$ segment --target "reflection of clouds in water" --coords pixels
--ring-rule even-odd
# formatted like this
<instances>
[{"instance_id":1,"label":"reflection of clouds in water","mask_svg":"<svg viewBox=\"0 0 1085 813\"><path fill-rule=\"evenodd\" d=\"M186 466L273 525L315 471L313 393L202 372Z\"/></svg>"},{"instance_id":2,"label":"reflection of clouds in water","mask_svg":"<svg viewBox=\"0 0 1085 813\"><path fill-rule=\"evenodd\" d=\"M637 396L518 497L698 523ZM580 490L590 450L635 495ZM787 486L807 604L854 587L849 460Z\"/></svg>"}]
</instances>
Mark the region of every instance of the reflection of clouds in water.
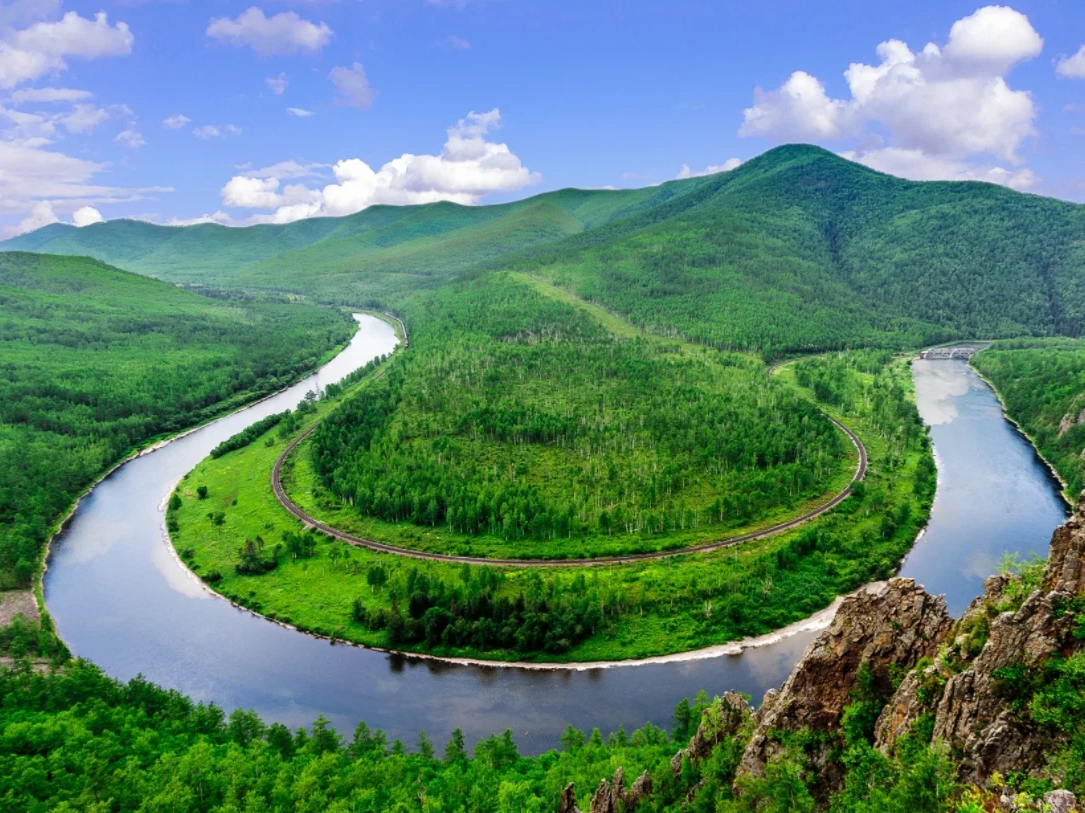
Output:
<instances>
[{"instance_id":1,"label":"reflection of clouds in water","mask_svg":"<svg viewBox=\"0 0 1085 813\"><path fill-rule=\"evenodd\" d=\"M208 599L214 596L191 574L185 570L175 557L171 549L167 546L171 544L168 539L163 539L151 552L151 559L156 569L161 573L169 587L175 591L189 598L202 599Z\"/></svg>"},{"instance_id":2,"label":"reflection of clouds in water","mask_svg":"<svg viewBox=\"0 0 1085 813\"><path fill-rule=\"evenodd\" d=\"M934 426L948 424L958 417L958 412L955 399L967 393L971 387L974 376L964 363L959 361L939 361L917 360L913 362L913 376L916 392L918 408L923 419L929 425ZM962 376L962 366L968 372Z\"/></svg>"},{"instance_id":3,"label":"reflection of clouds in water","mask_svg":"<svg viewBox=\"0 0 1085 813\"><path fill-rule=\"evenodd\" d=\"M971 552L962 563L962 574L965 578L982 580L998 572L998 564L1001 558L987 551L976 550Z\"/></svg>"},{"instance_id":4,"label":"reflection of clouds in water","mask_svg":"<svg viewBox=\"0 0 1085 813\"><path fill-rule=\"evenodd\" d=\"M61 534L53 544L52 553L58 560L62 559L65 565L83 565L108 553L120 535L115 518L94 512L87 512L78 517L80 524L78 539L67 545L68 533ZM76 510L81 511L83 506Z\"/></svg>"}]
</instances>

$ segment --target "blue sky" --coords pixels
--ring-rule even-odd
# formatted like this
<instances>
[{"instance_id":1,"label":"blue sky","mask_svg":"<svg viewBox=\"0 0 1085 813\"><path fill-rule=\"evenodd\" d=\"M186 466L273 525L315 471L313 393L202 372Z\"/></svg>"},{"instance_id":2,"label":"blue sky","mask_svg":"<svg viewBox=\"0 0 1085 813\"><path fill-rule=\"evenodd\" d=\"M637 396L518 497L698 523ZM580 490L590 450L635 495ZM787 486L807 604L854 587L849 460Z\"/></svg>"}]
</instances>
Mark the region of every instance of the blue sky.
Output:
<instances>
[{"instance_id":1,"label":"blue sky","mask_svg":"<svg viewBox=\"0 0 1085 813\"><path fill-rule=\"evenodd\" d=\"M1023 0L1004 7L952 0L765 0L761 2L531 2L524 0L260 0L164 1L0 0L0 229L5 236L50 222L133 216L164 223L208 219L237 224L350 213L370 204L449 199L469 203L497 202L562 187L640 186L691 173L726 170L780 142L811 141L886 171L920 179L981 179L1078 201L1085 200L1085 6L1078 0Z\"/></svg>"}]
</instances>

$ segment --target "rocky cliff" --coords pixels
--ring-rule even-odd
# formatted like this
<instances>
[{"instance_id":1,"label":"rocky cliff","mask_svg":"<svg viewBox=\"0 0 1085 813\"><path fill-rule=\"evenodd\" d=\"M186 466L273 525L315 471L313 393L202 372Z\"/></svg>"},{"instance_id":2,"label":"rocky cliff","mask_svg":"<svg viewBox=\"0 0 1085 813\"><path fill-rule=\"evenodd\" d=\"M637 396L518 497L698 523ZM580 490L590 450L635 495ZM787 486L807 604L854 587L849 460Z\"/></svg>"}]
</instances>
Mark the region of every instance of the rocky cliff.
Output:
<instances>
[{"instance_id":1,"label":"rocky cliff","mask_svg":"<svg viewBox=\"0 0 1085 813\"><path fill-rule=\"evenodd\" d=\"M1085 717L1085 676L1079 667L1063 668L1085 650L1085 491L1075 515L1054 533L1046 566L992 577L960 620L952 620L941 597L932 596L910 579L897 578L865 587L843 601L832 623L809 647L782 688L769 691L755 713L743 697L730 692L710 704L688 746L678 751L671 762L671 773L678 778L686 762L700 764L726 739L745 746L735 771L734 795L767 772L785 750L784 742L799 742L812 797L823 806L844 784L845 768L840 756L845 744L846 708L861 700L874 708L873 746L892 757L905 736L942 744L955 764L959 778L981 802L967 809L1013 811L1026 809L1062 813L1080 810L1072 792L1058 789L1028 800L1007 789L1003 776L1029 777L1039 787L1085 781L1085 756L1068 747L1070 730L1079 732L1084 720L1058 719L1070 707ZM628 796L619 770L612 783L603 780L592 799L591 813L604 813L636 807L652 789L646 773ZM1062 700L1057 707L1043 707L1044 691L1054 686ZM562 796L561 813L576 811L571 785ZM685 797L692 800L701 784L693 785Z\"/></svg>"}]
</instances>

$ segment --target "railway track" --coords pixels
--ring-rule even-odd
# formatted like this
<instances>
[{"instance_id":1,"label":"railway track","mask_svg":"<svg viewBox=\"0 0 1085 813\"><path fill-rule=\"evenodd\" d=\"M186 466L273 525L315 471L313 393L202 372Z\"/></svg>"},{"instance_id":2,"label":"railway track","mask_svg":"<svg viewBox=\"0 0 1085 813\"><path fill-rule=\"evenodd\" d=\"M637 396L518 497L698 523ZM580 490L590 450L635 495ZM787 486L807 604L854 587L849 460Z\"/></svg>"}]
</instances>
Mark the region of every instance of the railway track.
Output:
<instances>
[{"instance_id":1,"label":"railway track","mask_svg":"<svg viewBox=\"0 0 1085 813\"><path fill-rule=\"evenodd\" d=\"M673 550L586 558L548 559L495 558L434 553L406 548L359 537L334 528L309 515L288 496L281 483L281 469L289 456L318 426L319 421L292 441L277 458L271 473L271 485L276 498L285 509L307 526L333 538L360 548L414 559L459 564L523 567L586 567L640 562L715 551L737 546L747 542L770 537L795 528L829 511L850 496L852 486L866 477L868 462L867 450L856 434L841 422L831 416L827 415L836 427L847 436L858 451L859 458L855 473L847 487L826 502L798 517L749 533ZM410 346L405 324L396 317L392 317L402 326L405 348ZM768 368L766 374L770 375L786 361L776 363ZM377 380L384 375L385 370L380 370L372 380Z\"/></svg>"}]
</instances>

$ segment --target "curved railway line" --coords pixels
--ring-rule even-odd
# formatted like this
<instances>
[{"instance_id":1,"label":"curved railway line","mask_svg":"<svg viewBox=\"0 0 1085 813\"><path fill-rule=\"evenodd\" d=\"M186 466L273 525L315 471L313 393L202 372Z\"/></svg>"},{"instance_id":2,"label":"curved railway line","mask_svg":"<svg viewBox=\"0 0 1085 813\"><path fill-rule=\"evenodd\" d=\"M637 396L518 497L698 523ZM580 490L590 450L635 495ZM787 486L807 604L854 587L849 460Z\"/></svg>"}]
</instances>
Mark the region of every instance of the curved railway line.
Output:
<instances>
[{"instance_id":1,"label":"curved railway line","mask_svg":"<svg viewBox=\"0 0 1085 813\"><path fill-rule=\"evenodd\" d=\"M286 447L276 460L271 473L271 485L276 498L285 509L306 525L330 537L358 547L408 558L450 563L497 566L532 567L583 567L640 562L715 551L770 537L795 528L829 511L850 496L852 486L866 477L868 462L867 450L856 434L841 422L831 416L826 416L845 434L858 451L859 458L855 473L847 487L826 502L797 517L759 530L698 545L663 551L586 558L548 559L495 558L434 553L406 548L359 537L334 528L309 515L288 496L281 483L281 469L289 456L319 425L319 421L296 438ZM391 317L402 327L404 349L409 348L409 338L404 322L396 317ZM779 367L792 360L772 364L766 371L769 376ZM376 380L384 375L385 370L380 370L372 380Z\"/></svg>"}]
</instances>

